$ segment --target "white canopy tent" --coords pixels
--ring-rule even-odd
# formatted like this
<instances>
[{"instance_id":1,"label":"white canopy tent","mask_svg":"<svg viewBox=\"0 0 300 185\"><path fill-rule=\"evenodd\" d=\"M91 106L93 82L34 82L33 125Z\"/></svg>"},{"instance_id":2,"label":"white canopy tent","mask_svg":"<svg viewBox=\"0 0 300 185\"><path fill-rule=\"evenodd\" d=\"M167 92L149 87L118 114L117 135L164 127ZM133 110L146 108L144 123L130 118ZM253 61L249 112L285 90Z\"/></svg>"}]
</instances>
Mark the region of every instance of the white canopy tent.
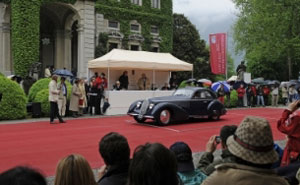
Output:
<instances>
[{"instance_id":1,"label":"white canopy tent","mask_svg":"<svg viewBox=\"0 0 300 185\"><path fill-rule=\"evenodd\" d=\"M155 71L193 71L193 64L188 63L178 59L169 53L161 53L142 51L135 51L118 49L114 49L102 57L100 57L92 60L88 62L88 69L92 70L104 68L108 69L108 81L109 77L110 70L122 70L122 69L126 70L130 69L147 70L153 70L153 81L155 81Z\"/></svg>"}]
</instances>

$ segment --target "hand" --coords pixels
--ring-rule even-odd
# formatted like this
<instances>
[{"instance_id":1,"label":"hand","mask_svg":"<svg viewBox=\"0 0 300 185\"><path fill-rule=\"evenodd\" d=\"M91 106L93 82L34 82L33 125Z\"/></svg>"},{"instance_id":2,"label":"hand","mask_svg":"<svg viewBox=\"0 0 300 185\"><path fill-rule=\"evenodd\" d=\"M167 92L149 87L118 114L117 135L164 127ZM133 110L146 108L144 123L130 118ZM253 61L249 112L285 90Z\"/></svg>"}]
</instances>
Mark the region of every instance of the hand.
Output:
<instances>
[{"instance_id":1,"label":"hand","mask_svg":"<svg viewBox=\"0 0 300 185\"><path fill-rule=\"evenodd\" d=\"M215 142L216 136L217 135L213 135L213 137L212 135L206 145L206 152L213 153L215 151L218 144L218 143Z\"/></svg>"},{"instance_id":2,"label":"hand","mask_svg":"<svg viewBox=\"0 0 300 185\"><path fill-rule=\"evenodd\" d=\"M105 165L103 165L98 171L98 178L101 179L103 177L107 170L107 166Z\"/></svg>"},{"instance_id":3,"label":"hand","mask_svg":"<svg viewBox=\"0 0 300 185\"><path fill-rule=\"evenodd\" d=\"M289 103L288 110L290 110L292 112L296 111L299 107L298 106L299 102L300 104L300 100L296 100L298 101L295 101L290 104Z\"/></svg>"}]
</instances>

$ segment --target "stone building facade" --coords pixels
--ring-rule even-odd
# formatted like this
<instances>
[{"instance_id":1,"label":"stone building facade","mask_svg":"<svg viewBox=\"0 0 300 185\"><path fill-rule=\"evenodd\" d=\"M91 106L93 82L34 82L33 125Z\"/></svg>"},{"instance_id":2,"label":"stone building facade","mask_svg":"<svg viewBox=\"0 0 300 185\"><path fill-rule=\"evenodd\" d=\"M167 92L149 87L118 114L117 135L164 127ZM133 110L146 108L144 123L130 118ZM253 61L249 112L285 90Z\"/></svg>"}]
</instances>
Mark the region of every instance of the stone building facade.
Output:
<instances>
[{"instance_id":1,"label":"stone building facade","mask_svg":"<svg viewBox=\"0 0 300 185\"><path fill-rule=\"evenodd\" d=\"M121 24L122 20L112 19L113 18L100 11L98 7L105 6L111 6L110 1L118 2L123 5L125 4L129 11L131 5L136 7L134 9L137 15L142 13L137 6L143 7L144 5L151 4L151 8L161 10L161 1L169 1L172 5L172 0L78 0L73 3L64 3L58 0L46 1L40 6L40 50L38 51L40 56L41 70L40 77L43 77L43 72L45 67L53 65L57 69L65 68L77 73L77 77L87 77L88 73L87 62L95 58L95 48L98 42L97 41L99 34L103 32L108 34L109 38L107 45L108 50L115 48L120 48L136 50L146 50L143 47L144 38L142 32L142 24L137 20L132 19L129 22L131 30L131 34L122 33ZM0 1L0 72L6 75L14 74L13 50L11 46L11 24L12 9L9 1ZM151 25L151 50L156 52L161 51L160 46L161 41L172 43L172 37L167 38L163 38L159 32L159 28ZM124 46L124 36L126 39L126 46ZM167 25L172 27L172 23ZM150 13L146 16L152 16Z\"/></svg>"}]
</instances>

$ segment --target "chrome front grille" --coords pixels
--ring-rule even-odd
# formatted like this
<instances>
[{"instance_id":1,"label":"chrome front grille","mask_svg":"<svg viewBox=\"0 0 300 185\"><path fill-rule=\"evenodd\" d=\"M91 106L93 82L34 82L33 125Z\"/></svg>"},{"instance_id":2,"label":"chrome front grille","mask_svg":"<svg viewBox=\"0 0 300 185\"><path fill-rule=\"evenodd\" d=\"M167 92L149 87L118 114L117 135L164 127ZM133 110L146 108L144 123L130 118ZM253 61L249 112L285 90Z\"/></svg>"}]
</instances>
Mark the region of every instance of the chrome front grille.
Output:
<instances>
[{"instance_id":1,"label":"chrome front grille","mask_svg":"<svg viewBox=\"0 0 300 185\"><path fill-rule=\"evenodd\" d=\"M149 101L148 100L144 100L141 107L139 115L144 115L147 111L149 105Z\"/></svg>"}]
</instances>

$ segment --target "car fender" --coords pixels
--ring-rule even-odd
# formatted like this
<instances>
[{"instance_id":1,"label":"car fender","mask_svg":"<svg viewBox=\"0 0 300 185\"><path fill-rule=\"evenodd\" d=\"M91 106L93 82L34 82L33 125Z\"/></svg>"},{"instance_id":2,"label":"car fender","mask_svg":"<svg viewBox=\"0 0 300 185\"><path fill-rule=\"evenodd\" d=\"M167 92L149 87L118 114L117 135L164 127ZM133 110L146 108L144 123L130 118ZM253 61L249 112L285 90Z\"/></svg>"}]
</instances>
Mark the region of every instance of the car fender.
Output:
<instances>
[{"instance_id":1,"label":"car fender","mask_svg":"<svg viewBox=\"0 0 300 185\"><path fill-rule=\"evenodd\" d=\"M142 102L144 100L138 100L134 102L133 102L130 106L128 110L128 113L133 112L138 102Z\"/></svg>"},{"instance_id":2,"label":"car fender","mask_svg":"<svg viewBox=\"0 0 300 185\"><path fill-rule=\"evenodd\" d=\"M220 110L224 109L224 105L220 102L217 100L212 100L214 101L210 102L207 108L207 109L209 113L209 114L213 114L213 110L217 110L222 111Z\"/></svg>"},{"instance_id":3,"label":"car fender","mask_svg":"<svg viewBox=\"0 0 300 185\"><path fill-rule=\"evenodd\" d=\"M158 117L161 110L164 109L169 109L172 113L172 119L173 121L184 120L189 118L189 114L184 109L179 106L175 104L169 103L159 103L154 107L152 111L152 116L153 114L156 119Z\"/></svg>"}]
</instances>

